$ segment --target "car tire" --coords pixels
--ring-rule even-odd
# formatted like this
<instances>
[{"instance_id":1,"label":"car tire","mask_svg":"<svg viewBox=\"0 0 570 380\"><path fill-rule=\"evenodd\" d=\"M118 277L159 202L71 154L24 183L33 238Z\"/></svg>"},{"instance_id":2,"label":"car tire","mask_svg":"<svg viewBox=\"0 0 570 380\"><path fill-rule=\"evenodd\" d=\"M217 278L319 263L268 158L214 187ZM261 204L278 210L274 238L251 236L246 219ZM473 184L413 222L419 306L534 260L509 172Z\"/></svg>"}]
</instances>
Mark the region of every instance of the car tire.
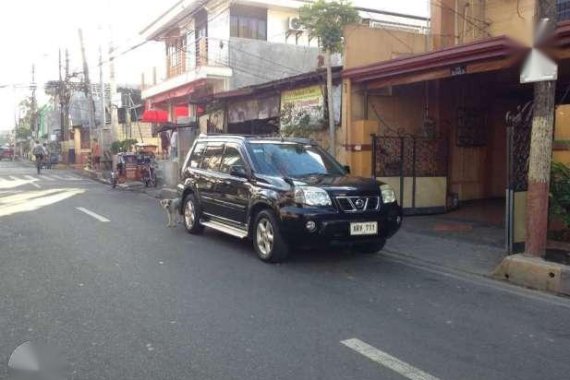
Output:
<instances>
[{"instance_id":1,"label":"car tire","mask_svg":"<svg viewBox=\"0 0 570 380\"><path fill-rule=\"evenodd\" d=\"M371 242L361 243L355 244L353 248L356 252L364 254L373 254L377 253L383 249L385 245L386 241L385 239L379 239L379 240Z\"/></svg>"},{"instance_id":2,"label":"car tire","mask_svg":"<svg viewBox=\"0 0 570 380\"><path fill-rule=\"evenodd\" d=\"M184 198L183 211L182 217L185 228L188 233L193 234L199 234L203 232L204 228L199 221L201 213L201 210L199 205L196 201L194 194L189 194Z\"/></svg>"},{"instance_id":3,"label":"car tire","mask_svg":"<svg viewBox=\"0 0 570 380\"><path fill-rule=\"evenodd\" d=\"M289 253L289 248L282 236L274 213L270 210L264 210L256 214L253 231L253 242L254 248L258 256L262 261L274 263L280 262L286 259Z\"/></svg>"}]
</instances>

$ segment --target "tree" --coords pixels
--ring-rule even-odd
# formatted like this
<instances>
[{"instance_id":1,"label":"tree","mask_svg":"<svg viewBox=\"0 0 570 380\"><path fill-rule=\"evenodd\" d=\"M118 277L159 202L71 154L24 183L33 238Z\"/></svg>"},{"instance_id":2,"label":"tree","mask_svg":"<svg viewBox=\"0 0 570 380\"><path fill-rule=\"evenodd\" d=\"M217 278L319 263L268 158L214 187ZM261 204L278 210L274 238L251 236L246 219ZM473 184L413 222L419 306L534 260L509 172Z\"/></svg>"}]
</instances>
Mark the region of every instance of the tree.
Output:
<instances>
[{"instance_id":1,"label":"tree","mask_svg":"<svg viewBox=\"0 0 570 380\"><path fill-rule=\"evenodd\" d=\"M345 0L327 2L323 0L318 0L311 4L305 5L299 9L300 23L307 29L309 36L318 38L320 46L325 55L327 74L327 93L329 128L329 150L332 155L336 155L336 141L334 119L332 92L332 80L331 57L332 53L341 53L343 48L343 30L345 26L359 21L358 11L348 2L343 1Z\"/></svg>"},{"instance_id":2,"label":"tree","mask_svg":"<svg viewBox=\"0 0 570 380\"><path fill-rule=\"evenodd\" d=\"M19 104L20 115L16 129L16 138L19 139L26 139L26 140L32 136L34 128L33 124L34 120L34 116L32 106L32 97L25 97Z\"/></svg>"}]
</instances>

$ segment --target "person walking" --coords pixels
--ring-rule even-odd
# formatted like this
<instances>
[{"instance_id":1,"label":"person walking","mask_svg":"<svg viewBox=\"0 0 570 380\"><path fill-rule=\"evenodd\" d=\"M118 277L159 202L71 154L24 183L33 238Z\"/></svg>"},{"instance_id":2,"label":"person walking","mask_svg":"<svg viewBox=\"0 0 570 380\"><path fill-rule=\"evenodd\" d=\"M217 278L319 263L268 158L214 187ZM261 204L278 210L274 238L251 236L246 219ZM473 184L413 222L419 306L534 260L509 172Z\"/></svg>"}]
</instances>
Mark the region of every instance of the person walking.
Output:
<instances>
[{"instance_id":1,"label":"person walking","mask_svg":"<svg viewBox=\"0 0 570 380\"><path fill-rule=\"evenodd\" d=\"M32 149L32 153L34 156L37 170L37 174L39 175L41 170L41 167L44 155L45 155L46 149L40 144L38 140L36 140L34 145Z\"/></svg>"}]
</instances>

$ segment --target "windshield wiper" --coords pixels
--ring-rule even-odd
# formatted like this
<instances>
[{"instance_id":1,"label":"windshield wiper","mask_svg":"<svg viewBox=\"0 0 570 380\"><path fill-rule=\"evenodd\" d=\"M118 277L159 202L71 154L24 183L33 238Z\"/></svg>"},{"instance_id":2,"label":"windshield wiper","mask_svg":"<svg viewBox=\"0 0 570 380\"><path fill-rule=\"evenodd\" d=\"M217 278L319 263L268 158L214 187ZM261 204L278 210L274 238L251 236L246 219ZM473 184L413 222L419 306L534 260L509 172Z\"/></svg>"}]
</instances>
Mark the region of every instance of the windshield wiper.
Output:
<instances>
[{"instance_id":1,"label":"windshield wiper","mask_svg":"<svg viewBox=\"0 0 570 380\"><path fill-rule=\"evenodd\" d=\"M329 173L313 172L314 173L310 173L295 175L295 177L300 178L316 176L326 176L330 175Z\"/></svg>"}]
</instances>

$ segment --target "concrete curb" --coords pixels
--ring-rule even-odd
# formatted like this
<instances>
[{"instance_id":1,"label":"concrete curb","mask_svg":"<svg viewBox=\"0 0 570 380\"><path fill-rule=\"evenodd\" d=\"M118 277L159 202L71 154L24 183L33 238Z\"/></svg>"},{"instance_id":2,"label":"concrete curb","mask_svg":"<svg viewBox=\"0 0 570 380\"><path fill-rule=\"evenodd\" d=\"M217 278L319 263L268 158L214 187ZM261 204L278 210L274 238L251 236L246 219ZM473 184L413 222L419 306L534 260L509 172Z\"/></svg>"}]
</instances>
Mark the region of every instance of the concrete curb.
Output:
<instances>
[{"instance_id":1,"label":"concrete curb","mask_svg":"<svg viewBox=\"0 0 570 380\"><path fill-rule=\"evenodd\" d=\"M517 254L505 258L492 274L494 278L506 281L518 285L534 289L551 292L563 295L570 296L570 266L546 261L542 258L526 256L522 254Z\"/></svg>"},{"instance_id":2,"label":"concrete curb","mask_svg":"<svg viewBox=\"0 0 570 380\"><path fill-rule=\"evenodd\" d=\"M86 178L96 181L101 183L110 185L110 181L104 178L97 173L96 172L77 169L69 168L73 173Z\"/></svg>"},{"instance_id":3,"label":"concrete curb","mask_svg":"<svg viewBox=\"0 0 570 380\"><path fill-rule=\"evenodd\" d=\"M170 199L177 198L178 194L176 190L171 188L164 187L159 189L146 188L142 191L148 195L158 199Z\"/></svg>"}]
</instances>

